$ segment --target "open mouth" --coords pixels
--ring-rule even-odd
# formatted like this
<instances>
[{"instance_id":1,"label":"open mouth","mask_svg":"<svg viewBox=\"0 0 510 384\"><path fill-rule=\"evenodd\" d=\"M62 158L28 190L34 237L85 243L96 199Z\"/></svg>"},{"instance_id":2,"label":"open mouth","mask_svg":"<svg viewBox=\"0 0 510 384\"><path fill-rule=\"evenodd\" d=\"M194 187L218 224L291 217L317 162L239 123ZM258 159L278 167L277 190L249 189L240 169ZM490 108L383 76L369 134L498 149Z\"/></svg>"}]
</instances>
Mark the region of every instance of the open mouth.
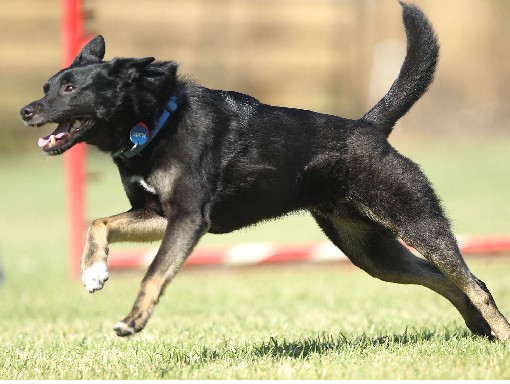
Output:
<instances>
[{"instance_id":1,"label":"open mouth","mask_svg":"<svg viewBox=\"0 0 510 384\"><path fill-rule=\"evenodd\" d=\"M57 128L49 135L38 139L38 145L44 153L51 155L58 155L64 152L80 141L81 138L88 129L93 126L93 121L82 118L79 118L74 120L58 124Z\"/></svg>"}]
</instances>

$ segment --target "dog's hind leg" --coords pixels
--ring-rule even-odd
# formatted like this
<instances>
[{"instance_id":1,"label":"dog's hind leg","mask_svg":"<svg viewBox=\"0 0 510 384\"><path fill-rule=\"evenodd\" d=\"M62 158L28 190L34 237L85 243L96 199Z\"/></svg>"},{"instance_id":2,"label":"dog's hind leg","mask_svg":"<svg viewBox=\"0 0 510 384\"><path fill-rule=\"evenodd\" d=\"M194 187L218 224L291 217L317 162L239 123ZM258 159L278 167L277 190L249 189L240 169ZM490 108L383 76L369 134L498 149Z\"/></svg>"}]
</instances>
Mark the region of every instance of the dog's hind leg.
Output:
<instances>
[{"instance_id":1,"label":"dog's hind leg","mask_svg":"<svg viewBox=\"0 0 510 384\"><path fill-rule=\"evenodd\" d=\"M87 235L87 239L81 261L81 272L82 280L89 292L93 292L102 288L109 276L107 267L108 249L109 243L126 241L143 242L160 240L164 233L167 223L166 219L147 209L132 209L130 211L109 217L94 220L90 226Z\"/></svg>"},{"instance_id":2,"label":"dog's hind leg","mask_svg":"<svg viewBox=\"0 0 510 384\"><path fill-rule=\"evenodd\" d=\"M429 261L433 264L450 280L468 296L471 302L478 310L490 326L494 335L501 340L510 340L510 325L506 319L499 310L490 292L484 283L472 274L462 257L455 238L447 226L437 222L437 217L429 221L425 221L415 227L416 223L404 227L398 234L407 244L415 248ZM427 232L424 237L419 231Z\"/></svg>"},{"instance_id":3,"label":"dog's hind leg","mask_svg":"<svg viewBox=\"0 0 510 384\"><path fill-rule=\"evenodd\" d=\"M444 215L440 203L428 181L417 165L388 146L380 146L381 150L377 154L377 148L373 147L374 153L372 157L364 156L358 156L364 152L352 153L350 160L352 167L347 198L353 208L367 219L389 231L420 252L434 268L441 272L451 283L441 283L444 287L453 284L465 294L487 322L495 336L502 340L510 340L510 325L498 309L487 287L471 273L460 253L456 240ZM475 314L468 316L467 323L471 328ZM425 264L416 262L412 266L420 265L423 270ZM445 294L447 290L443 288L441 294L450 299ZM422 277L419 284L426 283ZM365 235L364 242L368 241Z\"/></svg>"},{"instance_id":4,"label":"dog's hind leg","mask_svg":"<svg viewBox=\"0 0 510 384\"><path fill-rule=\"evenodd\" d=\"M130 313L113 328L119 336L128 336L143 329L166 286L178 272L200 238L208 229L207 223L200 213L195 214L189 213L181 213L173 211L168 218L168 224L160 247L154 259L150 265L141 283L138 295Z\"/></svg>"},{"instance_id":5,"label":"dog's hind leg","mask_svg":"<svg viewBox=\"0 0 510 384\"><path fill-rule=\"evenodd\" d=\"M457 309L464 319L469 329L476 334L490 336L491 329L480 313L472 304L466 295L430 262L414 255L388 230L368 220L355 211L352 207L345 205L341 211L334 212L316 211L311 213L321 228L331 241L349 257L353 264L364 270L372 276L385 281L396 283L422 285L438 293L450 301Z\"/></svg>"}]
</instances>

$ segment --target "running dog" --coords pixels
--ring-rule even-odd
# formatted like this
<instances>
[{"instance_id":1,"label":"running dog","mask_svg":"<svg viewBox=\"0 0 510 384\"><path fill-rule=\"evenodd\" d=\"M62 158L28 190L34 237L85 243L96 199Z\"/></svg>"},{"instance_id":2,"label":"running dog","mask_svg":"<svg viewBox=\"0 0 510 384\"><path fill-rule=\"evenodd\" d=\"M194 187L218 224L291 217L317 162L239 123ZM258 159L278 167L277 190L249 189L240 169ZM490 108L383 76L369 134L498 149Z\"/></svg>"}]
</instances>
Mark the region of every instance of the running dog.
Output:
<instances>
[{"instance_id":1,"label":"running dog","mask_svg":"<svg viewBox=\"0 0 510 384\"><path fill-rule=\"evenodd\" d=\"M402 3L407 40L407 53L398 76L386 95L360 119L354 120L303 110L265 105L252 97L237 92L208 89L177 75L178 65L173 61L156 61L153 57L104 60L105 44L102 36L97 36L84 46L71 65L51 77L44 86L44 97L23 107L20 112L24 123L30 126L58 123L56 131L38 141L44 154L59 155L81 141L93 145L111 156L119 171L131 208L127 212L93 221L89 228L81 264L82 281L90 293L101 289L108 278L107 262L109 242L162 240L158 253L147 270L131 312L113 328L120 337L130 335L144 328L167 284L173 279L204 233L226 233L298 210L310 212L327 237L358 266L374 277L394 283L422 285L442 295L456 307L473 333L503 340L510 340L510 325L498 309L487 287L471 273L462 257L438 198L418 165L402 155L388 143L387 138L395 124L427 90L433 79L439 52L436 36L426 16L416 7ZM419 251L425 258L415 257L397 238Z\"/></svg>"}]
</instances>

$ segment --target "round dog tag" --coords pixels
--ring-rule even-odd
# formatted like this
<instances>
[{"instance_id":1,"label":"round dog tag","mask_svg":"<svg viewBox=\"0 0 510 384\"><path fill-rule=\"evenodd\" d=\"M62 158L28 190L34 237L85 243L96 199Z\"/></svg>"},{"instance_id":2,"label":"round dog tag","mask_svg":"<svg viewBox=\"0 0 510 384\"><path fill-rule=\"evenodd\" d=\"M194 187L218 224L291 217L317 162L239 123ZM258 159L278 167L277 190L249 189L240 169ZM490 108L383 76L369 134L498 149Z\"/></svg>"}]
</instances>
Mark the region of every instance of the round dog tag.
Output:
<instances>
[{"instance_id":1,"label":"round dog tag","mask_svg":"<svg viewBox=\"0 0 510 384\"><path fill-rule=\"evenodd\" d=\"M147 127L144 123L139 123L133 127L130 132L130 140L136 145L144 145L149 139L150 133Z\"/></svg>"}]
</instances>

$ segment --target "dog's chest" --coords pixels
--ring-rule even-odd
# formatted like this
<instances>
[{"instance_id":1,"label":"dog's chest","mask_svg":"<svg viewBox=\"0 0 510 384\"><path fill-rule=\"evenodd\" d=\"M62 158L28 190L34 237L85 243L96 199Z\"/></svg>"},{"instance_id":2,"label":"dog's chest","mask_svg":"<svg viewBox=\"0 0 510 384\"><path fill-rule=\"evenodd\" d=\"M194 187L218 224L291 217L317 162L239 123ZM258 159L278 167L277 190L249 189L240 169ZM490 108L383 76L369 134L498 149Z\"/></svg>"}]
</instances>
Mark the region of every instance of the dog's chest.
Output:
<instances>
[{"instance_id":1,"label":"dog's chest","mask_svg":"<svg viewBox=\"0 0 510 384\"><path fill-rule=\"evenodd\" d=\"M145 178L140 175L131 175L127 177L126 176L125 181L126 189L131 190L135 190L140 189L153 195L157 194L155 187L148 183Z\"/></svg>"}]
</instances>

